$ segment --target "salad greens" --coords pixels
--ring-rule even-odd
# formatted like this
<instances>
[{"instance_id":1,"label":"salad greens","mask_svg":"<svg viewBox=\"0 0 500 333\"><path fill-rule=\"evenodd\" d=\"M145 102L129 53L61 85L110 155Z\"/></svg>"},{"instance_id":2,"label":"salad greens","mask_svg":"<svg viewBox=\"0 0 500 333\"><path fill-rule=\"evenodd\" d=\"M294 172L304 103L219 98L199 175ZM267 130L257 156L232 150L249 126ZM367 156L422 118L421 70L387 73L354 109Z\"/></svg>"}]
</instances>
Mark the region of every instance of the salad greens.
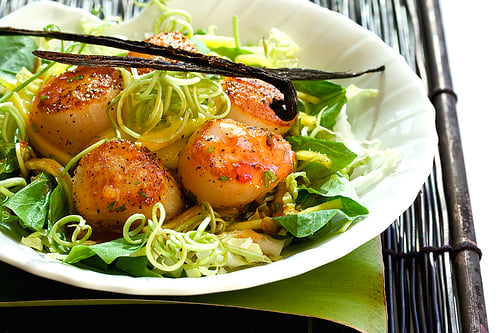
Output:
<instances>
[{"instance_id":1,"label":"salad greens","mask_svg":"<svg viewBox=\"0 0 500 333\"><path fill-rule=\"evenodd\" d=\"M0 230L16 237L21 237L21 242L64 262L111 273L158 277L203 276L221 273L243 266L265 263L278 259L264 255L259 245L250 240L233 238L230 233L214 234L219 223L228 223L208 206L203 206L193 220L196 227L187 232L162 227L165 217L161 204L153 210L153 219L146 222L144 217L133 215L127 220L123 238L100 243L70 241L75 235L69 235L68 230L83 232L88 239L90 230L83 228L83 218L72 215L71 199L59 171L42 170L30 177L24 163L34 154L22 139L25 129L13 120L12 113L4 110L18 107L11 102L9 94L35 71L35 60L30 51L37 48L37 41L29 37L0 37L0 97L0 127ZM265 200L265 204L275 203L271 210L284 212L271 218L283 228L274 240L280 247L301 238L310 238L330 230L341 232L347 229L351 222L370 213L358 197L397 167L398 154L392 151L380 150L377 141L364 142L356 139L348 119L348 112L362 112L363 100L375 97L378 91L351 86L346 88L329 81L298 81L294 82L300 101L299 117L285 137L291 145L296 157L296 169L283 182L282 191L272 191ZM187 34L201 52L212 53L251 65L282 67L299 65L296 55L298 47L289 36L274 28L259 44L242 46L237 27L237 20L233 21L234 37L217 36L212 29L193 34L189 14L182 13L182 20L176 21L176 14L163 7L165 14L161 17L168 23L157 23L155 27L177 27ZM40 82L31 83L24 88L31 92L16 98L31 100ZM256 216L261 208L249 205L241 215ZM106 28L90 26L84 22L86 31L100 32ZM141 227L130 231L130 225L141 221ZM282 197L275 199L279 192Z\"/></svg>"},{"instance_id":2,"label":"salad greens","mask_svg":"<svg viewBox=\"0 0 500 333\"><path fill-rule=\"evenodd\" d=\"M37 46L35 41L33 38L25 36L1 36L0 39L0 57L0 75L13 79L16 75L23 67L32 72L34 70L36 57L31 53Z\"/></svg>"}]
</instances>

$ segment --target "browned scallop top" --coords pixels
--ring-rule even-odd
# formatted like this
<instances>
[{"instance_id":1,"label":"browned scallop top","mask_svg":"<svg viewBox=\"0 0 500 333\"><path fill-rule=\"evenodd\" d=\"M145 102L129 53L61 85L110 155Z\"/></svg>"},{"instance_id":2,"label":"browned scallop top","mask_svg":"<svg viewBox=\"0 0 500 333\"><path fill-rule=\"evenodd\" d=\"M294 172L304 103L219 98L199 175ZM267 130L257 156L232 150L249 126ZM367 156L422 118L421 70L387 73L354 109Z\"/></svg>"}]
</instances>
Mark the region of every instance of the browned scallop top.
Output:
<instances>
[{"instance_id":1,"label":"browned scallop top","mask_svg":"<svg viewBox=\"0 0 500 333\"><path fill-rule=\"evenodd\" d=\"M222 80L222 86L224 90L230 98L233 105L252 114L255 118L285 126L291 125L293 121L284 121L277 116L270 106L274 99L279 100L284 100L284 94L272 85L262 80L250 78L245 78L227 77Z\"/></svg>"},{"instance_id":2,"label":"browned scallop top","mask_svg":"<svg viewBox=\"0 0 500 333\"><path fill-rule=\"evenodd\" d=\"M241 183L255 182L260 186L264 172L271 170L278 178L282 178L293 171L294 154L289 143L281 136L268 131L250 126L228 119L209 121L202 126L193 142L191 157L194 164L202 166L216 178L220 178L237 181Z\"/></svg>"},{"instance_id":3,"label":"browned scallop top","mask_svg":"<svg viewBox=\"0 0 500 333\"><path fill-rule=\"evenodd\" d=\"M186 51L194 52L198 52L198 50L194 43L192 42L180 32L173 31L165 33L163 32L155 35L145 40L145 42L161 46L168 46ZM155 59L169 61L173 62L177 62L177 61L165 58L160 56L156 56L135 52L129 52L128 55L130 57L137 57L149 59ZM138 73L142 75L147 73L153 71L153 69L145 68L138 68Z\"/></svg>"},{"instance_id":4,"label":"browned scallop top","mask_svg":"<svg viewBox=\"0 0 500 333\"><path fill-rule=\"evenodd\" d=\"M126 140L112 140L103 144L86 155L80 160L77 173L83 172L84 174L78 175L78 179L83 179L87 184L85 193L75 193L75 201L78 207L79 201L86 201L87 199L78 197L81 195L93 197L93 202L109 213L113 211L119 212L132 207L147 206L160 201L165 183L171 181L166 177L166 172L160 160L145 147L130 142Z\"/></svg>"},{"instance_id":5,"label":"browned scallop top","mask_svg":"<svg viewBox=\"0 0 500 333\"><path fill-rule=\"evenodd\" d=\"M122 86L123 80L121 74L117 69L105 67L97 68L79 67L74 70L63 73L42 87L33 102L35 110L49 114L64 112L68 110L74 110L99 101L104 101L111 90L120 90Z\"/></svg>"}]
</instances>

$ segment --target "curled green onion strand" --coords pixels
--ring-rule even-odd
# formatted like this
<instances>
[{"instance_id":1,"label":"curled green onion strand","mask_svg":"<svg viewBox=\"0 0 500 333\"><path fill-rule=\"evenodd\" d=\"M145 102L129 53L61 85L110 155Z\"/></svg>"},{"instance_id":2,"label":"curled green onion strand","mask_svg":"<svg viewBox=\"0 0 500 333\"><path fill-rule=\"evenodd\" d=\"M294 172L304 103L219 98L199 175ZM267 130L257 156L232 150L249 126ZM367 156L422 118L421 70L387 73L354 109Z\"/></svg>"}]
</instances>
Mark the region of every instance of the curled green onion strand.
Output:
<instances>
[{"instance_id":1,"label":"curled green onion strand","mask_svg":"<svg viewBox=\"0 0 500 333\"><path fill-rule=\"evenodd\" d=\"M69 171L81 158L89 153L104 143L110 140L108 139L102 139L97 142L86 148L72 158L66 165L61 173L61 176L64 177Z\"/></svg>"},{"instance_id":2,"label":"curled green onion strand","mask_svg":"<svg viewBox=\"0 0 500 333\"><path fill-rule=\"evenodd\" d=\"M0 110L2 130L2 137L3 141L8 142L16 142L21 141L26 142L27 138L26 129L23 117L20 111L10 102L4 102L0 104ZM15 125L11 123L11 119L15 121Z\"/></svg>"},{"instance_id":3,"label":"curled green onion strand","mask_svg":"<svg viewBox=\"0 0 500 333\"><path fill-rule=\"evenodd\" d=\"M131 215L126 221L123 228L123 237L128 243L133 244L140 244L145 240L143 239L132 239L131 237L135 236L141 232L144 227L146 223L146 219L144 215L139 213L138 213ZM132 230L130 230L133 224L137 222L138 221L140 222L138 226Z\"/></svg>"},{"instance_id":4,"label":"curled green onion strand","mask_svg":"<svg viewBox=\"0 0 500 333\"><path fill-rule=\"evenodd\" d=\"M12 196L14 193L9 190L10 188L19 186L23 187L27 185L26 179L22 177L11 177L13 178L8 178L0 181L0 193L8 197Z\"/></svg>"},{"instance_id":5,"label":"curled green onion strand","mask_svg":"<svg viewBox=\"0 0 500 333\"><path fill-rule=\"evenodd\" d=\"M16 158L17 158L18 163L21 175L25 178L27 178L29 173L29 172L25 165L25 160L29 159L30 156L28 151L29 147L23 143L19 142L18 141L15 145Z\"/></svg>"},{"instance_id":6,"label":"curled green onion strand","mask_svg":"<svg viewBox=\"0 0 500 333\"><path fill-rule=\"evenodd\" d=\"M155 5L164 13L156 20L154 28L154 33L157 34L163 31L178 31L189 37L193 34L192 19L190 13L184 10L176 9L171 9L166 5L165 0L152 0L149 2L145 2L145 3L134 0L134 5L141 7L148 7L152 5Z\"/></svg>"},{"instance_id":7,"label":"curled green onion strand","mask_svg":"<svg viewBox=\"0 0 500 333\"><path fill-rule=\"evenodd\" d=\"M140 76L129 84L119 95L117 102L112 103L113 107L116 103L117 125L121 131L136 139L158 143L172 142L184 135L189 134L184 132L189 122L195 122L225 117L230 112L230 101L217 80L195 73L186 73L166 71L154 71L147 74ZM214 101L217 97L221 101L219 106Z\"/></svg>"},{"instance_id":8,"label":"curled green onion strand","mask_svg":"<svg viewBox=\"0 0 500 333\"><path fill-rule=\"evenodd\" d=\"M182 33L188 37L193 36L194 32L191 22L191 17L189 13L183 10L173 10L167 9L164 14L161 15L156 22L154 28L155 34L165 31L177 31Z\"/></svg>"},{"instance_id":9,"label":"curled green onion strand","mask_svg":"<svg viewBox=\"0 0 500 333\"><path fill-rule=\"evenodd\" d=\"M60 245L67 247L73 247L81 244L88 240L92 233L92 229L90 225L87 225L85 220L82 216L78 215L69 215L60 219L55 223L50 232L50 235L53 240ZM64 234L63 227L69 227L74 228L71 237L71 241L64 240L58 235ZM79 237L83 231L84 232L83 237Z\"/></svg>"},{"instance_id":10,"label":"curled green onion strand","mask_svg":"<svg viewBox=\"0 0 500 333\"><path fill-rule=\"evenodd\" d=\"M151 265L156 269L163 272L174 272L182 269L190 276L212 275L217 273L221 267L225 265L228 255L225 247L217 235L205 230L208 228L215 230L216 222L214 216L213 211L206 210L205 217L195 230L184 232L180 232L170 229L166 229L162 227L165 217L165 211L162 203L158 203L154 206L151 223L152 231L148 238L146 245L146 255Z\"/></svg>"}]
</instances>

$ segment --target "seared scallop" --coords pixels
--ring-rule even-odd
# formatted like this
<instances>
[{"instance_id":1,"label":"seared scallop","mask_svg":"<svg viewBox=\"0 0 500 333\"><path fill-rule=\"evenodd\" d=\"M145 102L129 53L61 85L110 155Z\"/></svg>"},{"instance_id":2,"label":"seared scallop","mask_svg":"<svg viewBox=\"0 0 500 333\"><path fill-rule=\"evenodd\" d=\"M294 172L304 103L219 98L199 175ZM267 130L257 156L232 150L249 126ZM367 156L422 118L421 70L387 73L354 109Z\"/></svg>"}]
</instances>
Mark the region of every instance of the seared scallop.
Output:
<instances>
[{"instance_id":1,"label":"seared scallop","mask_svg":"<svg viewBox=\"0 0 500 333\"><path fill-rule=\"evenodd\" d=\"M73 179L73 197L77 211L98 231L104 232L121 233L122 227L127 218L135 213L142 213L149 219L152 215L152 208L157 202L161 202L165 208L167 219L174 217L184 209L184 204L182 194L176 182L172 176L163 166L161 161L144 146L125 140L114 140L106 142L86 155L80 160Z\"/></svg>"},{"instance_id":2,"label":"seared scallop","mask_svg":"<svg viewBox=\"0 0 500 333\"><path fill-rule=\"evenodd\" d=\"M181 182L188 193L195 196L200 202L207 201L215 208L239 208L259 198L272 189L293 170L294 154L289 143L279 135L260 128L253 127L230 119L210 120L201 126L197 132L191 137L179 158L178 172Z\"/></svg>"},{"instance_id":3,"label":"seared scallop","mask_svg":"<svg viewBox=\"0 0 500 333\"><path fill-rule=\"evenodd\" d=\"M146 42L160 46L168 46L186 51L194 52L198 52L198 50L194 43L187 38L182 33L174 31L165 33L163 32L155 35L145 40ZM135 52L129 52L127 56L132 57L137 57L149 59L155 59L176 62L175 60L171 60L160 56L156 56ZM147 68L138 68L137 70L139 75L145 74L153 71L153 69Z\"/></svg>"},{"instance_id":4,"label":"seared scallop","mask_svg":"<svg viewBox=\"0 0 500 333\"><path fill-rule=\"evenodd\" d=\"M231 100L231 109L228 118L250 125L263 128L276 133L281 134L286 133L295 120L285 121L278 117L271 107L272 100L283 100L284 96L276 87L262 80L250 78L242 78L228 77L223 79L222 86L224 90Z\"/></svg>"},{"instance_id":5,"label":"seared scallop","mask_svg":"<svg viewBox=\"0 0 500 333\"><path fill-rule=\"evenodd\" d=\"M112 68L99 68L79 67L74 70L68 71L52 79L40 89L33 102L30 118L31 128L36 135L40 136L57 150L61 151L69 156L74 156L84 148L90 140L103 131L112 126L106 111L109 103L122 91L123 80L119 70ZM46 155L54 153L34 137L33 142L36 149Z\"/></svg>"}]
</instances>

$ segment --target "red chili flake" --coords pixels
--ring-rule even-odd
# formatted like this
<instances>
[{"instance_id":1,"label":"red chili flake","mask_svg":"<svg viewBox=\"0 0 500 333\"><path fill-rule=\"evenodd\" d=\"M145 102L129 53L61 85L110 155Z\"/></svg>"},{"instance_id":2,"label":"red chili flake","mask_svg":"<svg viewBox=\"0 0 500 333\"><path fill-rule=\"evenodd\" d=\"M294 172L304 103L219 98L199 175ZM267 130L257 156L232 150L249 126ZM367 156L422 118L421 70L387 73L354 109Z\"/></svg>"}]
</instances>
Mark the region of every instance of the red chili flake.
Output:
<instances>
[{"instance_id":1,"label":"red chili flake","mask_svg":"<svg viewBox=\"0 0 500 333\"><path fill-rule=\"evenodd\" d=\"M244 183L251 181L253 177L251 173L252 168L250 164L244 163L245 164L237 163L233 163L233 166L236 172L236 178L239 182Z\"/></svg>"}]
</instances>

